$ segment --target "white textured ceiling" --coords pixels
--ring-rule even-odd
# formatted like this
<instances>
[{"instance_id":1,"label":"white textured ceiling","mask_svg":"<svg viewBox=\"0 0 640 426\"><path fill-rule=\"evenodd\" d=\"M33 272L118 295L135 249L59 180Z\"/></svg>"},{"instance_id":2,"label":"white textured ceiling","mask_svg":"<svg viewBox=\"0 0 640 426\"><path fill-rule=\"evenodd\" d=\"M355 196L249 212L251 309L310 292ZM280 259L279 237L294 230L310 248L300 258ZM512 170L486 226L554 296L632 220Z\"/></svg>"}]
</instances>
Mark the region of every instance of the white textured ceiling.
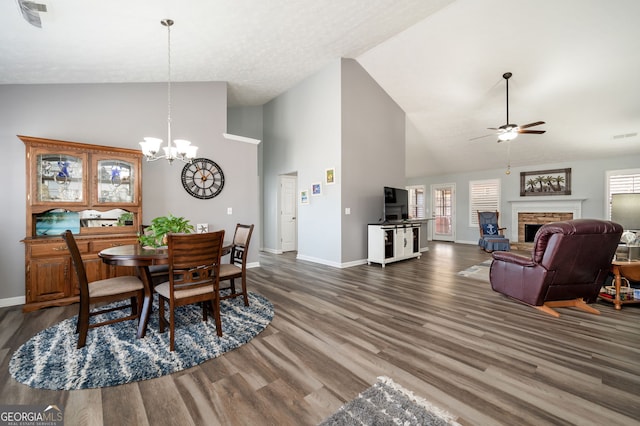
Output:
<instances>
[{"instance_id":1,"label":"white textured ceiling","mask_svg":"<svg viewBox=\"0 0 640 426\"><path fill-rule=\"evenodd\" d=\"M497 144L493 136L469 142L471 138L489 133L486 128L505 124L504 72L510 71L510 121L520 124L543 120L545 135L522 135L511 144L511 163L514 167L615 155L640 154L640 136L617 137L640 132L640 1L636 0L292 0L101 0L38 0L49 8L42 16L41 30L22 20L16 0L0 1L0 84L123 82L166 82L166 30L159 22L166 17L176 21L172 29L172 81L228 81L230 105L262 105L341 56L356 58L407 113L407 173L409 177L505 167L507 158L507 144Z\"/></svg>"}]
</instances>

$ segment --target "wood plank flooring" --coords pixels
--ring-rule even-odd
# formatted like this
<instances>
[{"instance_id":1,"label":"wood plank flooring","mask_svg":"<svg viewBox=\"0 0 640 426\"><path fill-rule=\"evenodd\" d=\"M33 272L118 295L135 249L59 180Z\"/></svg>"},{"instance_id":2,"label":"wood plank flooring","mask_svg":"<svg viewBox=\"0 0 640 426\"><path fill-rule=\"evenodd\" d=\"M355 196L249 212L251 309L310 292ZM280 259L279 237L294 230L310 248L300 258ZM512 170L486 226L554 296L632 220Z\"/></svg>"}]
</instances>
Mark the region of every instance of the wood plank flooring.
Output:
<instances>
[{"instance_id":1,"label":"wood plank flooring","mask_svg":"<svg viewBox=\"0 0 640 426\"><path fill-rule=\"evenodd\" d=\"M376 265L338 269L294 259L296 255L261 255L261 267L249 270L249 290L263 294L274 303L276 314L272 324L254 340L236 350L191 369L161 378L110 388L74 391L49 391L33 389L15 382L8 374L8 362L14 350L36 332L76 313L76 306L54 308L23 314L18 306L0 309L0 404L59 404L65 408L65 425L315 425L375 382L377 376L387 376L425 399L451 412L464 425L640 425L640 305L628 305L616 312L611 304L598 301L599 317L570 308L560 308L561 317L557 319L495 293L488 284L460 276L457 272L491 257L474 246L433 242L421 258L387 265L384 269Z\"/></svg>"}]
</instances>

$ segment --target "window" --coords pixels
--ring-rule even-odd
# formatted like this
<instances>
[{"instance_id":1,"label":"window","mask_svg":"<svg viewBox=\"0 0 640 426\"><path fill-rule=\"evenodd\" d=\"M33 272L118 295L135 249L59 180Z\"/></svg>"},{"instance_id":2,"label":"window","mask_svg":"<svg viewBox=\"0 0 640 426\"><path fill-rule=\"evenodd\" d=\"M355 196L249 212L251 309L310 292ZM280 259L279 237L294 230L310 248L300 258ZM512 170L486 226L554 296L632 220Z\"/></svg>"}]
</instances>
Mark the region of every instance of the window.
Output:
<instances>
[{"instance_id":1,"label":"window","mask_svg":"<svg viewBox=\"0 0 640 426\"><path fill-rule=\"evenodd\" d=\"M417 185L415 186L409 186L405 188L408 190L409 196L409 219L425 219L425 187L422 185Z\"/></svg>"},{"instance_id":2,"label":"window","mask_svg":"<svg viewBox=\"0 0 640 426\"><path fill-rule=\"evenodd\" d=\"M500 211L500 179L489 179L491 180L470 181L470 197L469 226L471 227L478 226L478 222L477 211Z\"/></svg>"},{"instance_id":3,"label":"window","mask_svg":"<svg viewBox=\"0 0 640 426\"><path fill-rule=\"evenodd\" d=\"M630 169L624 170L607 171L606 176L607 176L606 187L607 194L606 201L607 204L606 209L607 215L610 220L611 216L611 197L613 194L624 193L640 193L640 169Z\"/></svg>"}]
</instances>

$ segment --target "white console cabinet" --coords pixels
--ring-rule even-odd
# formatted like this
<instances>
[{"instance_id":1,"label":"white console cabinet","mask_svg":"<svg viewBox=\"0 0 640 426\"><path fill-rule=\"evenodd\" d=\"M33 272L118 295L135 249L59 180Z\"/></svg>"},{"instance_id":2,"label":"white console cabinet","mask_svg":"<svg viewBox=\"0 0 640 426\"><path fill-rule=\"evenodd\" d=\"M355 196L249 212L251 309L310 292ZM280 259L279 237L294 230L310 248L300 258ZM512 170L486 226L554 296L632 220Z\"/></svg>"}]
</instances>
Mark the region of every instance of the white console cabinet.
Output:
<instances>
[{"instance_id":1,"label":"white console cabinet","mask_svg":"<svg viewBox=\"0 0 640 426\"><path fill-rule=\"evenodd\" d=\"M421 254L420 249L420 237L421 223L404 223L401 224L368 225L368 255L367 264L378 263L384 267L388 263L411 258L420 258Z\"/></svg>"}]
</instances>

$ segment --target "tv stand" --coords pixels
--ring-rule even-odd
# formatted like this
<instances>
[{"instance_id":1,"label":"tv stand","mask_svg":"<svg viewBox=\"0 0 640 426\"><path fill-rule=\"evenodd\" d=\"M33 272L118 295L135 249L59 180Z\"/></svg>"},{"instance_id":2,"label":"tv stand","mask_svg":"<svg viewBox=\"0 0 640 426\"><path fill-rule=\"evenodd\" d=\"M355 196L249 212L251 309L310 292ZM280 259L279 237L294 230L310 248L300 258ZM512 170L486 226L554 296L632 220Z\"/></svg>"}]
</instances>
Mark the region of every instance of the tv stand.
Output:
<instances>
[{"instance_id":1,"label":"tv stand","mask_svg":"<svg viewBox=\"0 0 640 426\"><path fill-rule=\"evenodd\" d=\"M372 224L368 225L368 255L367 264L378 263L384 268L386 264L402 260L421 257L420 246L420 239L421 223L414 223L406 222L404 223L394 223Z\"/></svg>"}]
</instances>

